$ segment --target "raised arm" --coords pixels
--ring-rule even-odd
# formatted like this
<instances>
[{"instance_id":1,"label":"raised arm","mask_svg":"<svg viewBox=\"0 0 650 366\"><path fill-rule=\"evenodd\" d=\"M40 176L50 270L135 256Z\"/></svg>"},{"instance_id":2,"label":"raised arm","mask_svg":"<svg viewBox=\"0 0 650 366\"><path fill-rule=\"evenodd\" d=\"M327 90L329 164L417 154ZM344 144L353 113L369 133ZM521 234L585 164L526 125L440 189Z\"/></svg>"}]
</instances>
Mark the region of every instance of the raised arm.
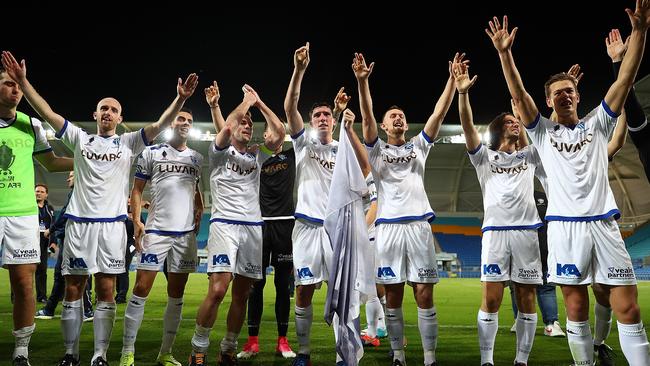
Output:
<instances>
[{"instance_id":1,"label":"raised arm","mask_svg":"<svg viewBox=\"0 0 650 366\"><path fill-rule=\"evenodd\" d=\"M130 198L130 204L132 212L132 217L134 228L135 247L138 252L141 252L143 248L142 249L141 239L144 234L144 224L141 220L141 212L142 194L146 185L147 181L136 177L134 180L133 186Z\"/></svg>"},{"instance_id":2,"label":"raised arm","mask_svg":"<svg viewBox=\"0 0 650 366\"><path fill-rule=\"evenodd\" d=\"M605 102L613 112L617 114L621 112L627 96L634 82L644 51L647 30L650 23L650 1L646 0L637 0L635 10L625 9L629 17L632 27L629 43L616 80L609 89L605 97Z\"/></svg>"},{"instance_id":3,"label":"raised arm","mask_svg":"<svg viewBox=\"0 0 650 366\"><path fill-rule=\"evenodd\" d=\"M216 81L213 81L213 84L209 87L204 89L206 101L209 106L214 127L217 134L225 125L225 120L223 116L218 102L220 98L220 94L218 86Z\"/></svg>"},{"instance_id":4,"label":"raised arm","mask_svg":"<svg viewBox=\"0 0 650 366\"><path fill-rule=\"evenodd\" d=\"M363 176L366 177L370 173L371 169L367 152L360 140L358 136L354 130L353 125L355 120L355 116L353 112L349 109L345 109L343 113L343 125L345 129L347 135L350 140L353 150L354 151L362 171Z\"/></svg>"},{"instance_id":5,"label":"raised arm","mask_svg":"<svg viewBox=\"0 0 650 366\"><path fill-rule=\"evenodd\" d=\"M309 55L309 41L306 44L295 51L294 56L294 69L287 92L284 103L285 112L287 119L289 132L292 136L301 131L304 127L304 122L298 110L298 103L300 95L301 85L303 77L310 60Z\"/></svg>"},{"instance_id":6,"label":"raised arm","mask_svg":"<svg viewBox=\"0 0 650 366\"><path fill-rule=\"evenodd\" d=\"M198 77L194 72L187 77L184 83L180 77L177 84L177 96L167 108L156 122L149 125L144 128L145 135L148 141L153 141L161 131L169 127L180 111L186 101L194 92L198 83Z\"/></svg>"},{"instance_id":7,"label":"raised arm","mask_svg":"<svg viewBox=\"0 0 650 366\"><path fill-rule=\"evenodd\" d=\"M446 85L434 108L433 112L429 117L423 129L424 133L432 139L436 138L443 120L447 113L453 100L455 89L455 79L452 73L452 65L459 64L466 64L470 61L463 61L465 53L461 54L456 53L452 61L449 62L449 76Z\"/></svg>"},{"instance_id":8,"label":"raised arm","mask_svg":"<svg viewBox=\"0 0 650 366\"><path fill-rule=\"evenodd\" d=\"M473 86L477 79L477 75L470 79L469 74L469 65L462 63L454 63L452 71L455 79L456 88L458 92L459 96L458 102L460 119L466 142L467 151L474 151L481 143L479 134L473 123L473 117L469 97L469 89Z\"/></svg>"},{"instance_id":9,"label":"raised arm","mask_svg":"<svg viewBox=\"0 0 650 366\"><path fill-rule=\"evenodd\" d=\"M37 92L28 80L26 76L27 72L26 64L25 60L21 60L20 65L9 51L2 51L2 64L8 74L20 87L32 108L58 132L64 127L65 120L62 116L53 111L49 104Z\"/></svg>"},{"instance_id":10,"label":"raised arm","mask_svg":"<svg viewBox=\"0 0 650 366\"><path fill-rule=\"evenodd\" d=\"M373 113L373 104L368 79L374 68L374 62L367 66L364 56L360 53L355 53L352 66L358 85L359 100L362 120L362 127L364 142L369 143L376 141L378 135L377 122Z\"/></svg>"},{"instance_id":11,"label":"raised arm","mask_svg":"<svg viewBox=\"0 0 650 366\"><path fill-rule=\"evenodd\" d=\"M347 107L347 105L351 98L351 96L348 96L344 91L344 87L341 87L338 92L334 99L334 103L333 118L337 122L341 114Z\"/></svg>"},{"instance_id":12,"label":"raised arm","mask_svg":"<svg viewBox=\"0 0 650 366\"><path fill-rule=\"evenodd\" d=\"M270 151L276 151L281 146L284 141L285 133L285 128L281 120L277 116L261 99L258 94L253 88L246 84L244 87L248 92L253 94L257 101L254 106L260 110L269 126L270 133L266 136L264 144Z\"/></svg>"},{"instance_id":13,"label":"raised arm","mask_svg":"<svg viewBox=\"0 0 650 366\"><path fill-rule=\"evenodd\" d=\"M233 132L251 107L257 103L257 99L255 94L250 92L245 92L243 100L229 115L226 120L226 123L224 127L215 137L215 143L218 149L222 149L230 145L230 139Z\"/></svg>"},{"instance_id":14,"label":"raised arm","mask_svg":"<svg viewBox=\"0 0 650 366\"><path fill-rule=\"evenodd\" d=\"M500 60L509 91L514 102L520 112L522 120L521 121L525 126L529 126L535 119L539 112L532 98L525 89L519 72L515 64L511 49L513 43L518 29L516 26L509 34L508 29L508 17L504 16L502 25L495 16L489 23L490 30L485 29L499 55Z\"/></svg>"},{"instance_id":15,"label":"raised arm","mask_svg":"<svg viewBox=\"0 0 650 366\"><path fill-rule=\"evenodd\" d=\"M529 145L529 142L525 127L523 125L521 122L521 117L517 108L512 99L511 100L511 108L513 115L519 122L520 132L519 137L517 142L519 150Z\"/></svg>"},{"instance_id":16,"label":"raised arm","mask_svg":"<svg viewBox=\"0 0 650 366\"><path fill-rule=\"evenodd\" d=\"M616 126L614 130L611 138L607 146L607 153L609 159L613 158L616 153L622 148L625 143L627 134L627 117L625 109L618 118Z\"/></svg>"}]
</instances>

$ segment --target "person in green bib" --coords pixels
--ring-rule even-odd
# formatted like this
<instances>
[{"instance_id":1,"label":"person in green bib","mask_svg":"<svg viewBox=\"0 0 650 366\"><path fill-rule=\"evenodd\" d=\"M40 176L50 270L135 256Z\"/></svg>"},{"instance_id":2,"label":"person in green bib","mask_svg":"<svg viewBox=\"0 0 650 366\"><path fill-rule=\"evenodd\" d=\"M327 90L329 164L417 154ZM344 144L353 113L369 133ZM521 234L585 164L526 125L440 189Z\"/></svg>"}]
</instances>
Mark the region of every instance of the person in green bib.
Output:
<instances>
[{"instance_id":1,"label":"person in green bib","mask_svg":"<svg viewBox=\"0 0 650 366\"><path fill-rule=\"evenodd\" d=\"M15 345L13 356L13 366L21 366L30 365L28 359L28 348L30 339L35 327L34 321L35 303L32 285L36 266L40 259L38 208L34 195L34 166L32 156L51 172L68 171L73 169L73 161L69 158L59 157L54 154L47 140L44 129L40 121L18 111L17 107L23 97L23 93L17 82L10 77L4 68L0 67L0 203L0 264L9 271L12 291L15 295L13 314Z\"/></svg>"}]
</instances>

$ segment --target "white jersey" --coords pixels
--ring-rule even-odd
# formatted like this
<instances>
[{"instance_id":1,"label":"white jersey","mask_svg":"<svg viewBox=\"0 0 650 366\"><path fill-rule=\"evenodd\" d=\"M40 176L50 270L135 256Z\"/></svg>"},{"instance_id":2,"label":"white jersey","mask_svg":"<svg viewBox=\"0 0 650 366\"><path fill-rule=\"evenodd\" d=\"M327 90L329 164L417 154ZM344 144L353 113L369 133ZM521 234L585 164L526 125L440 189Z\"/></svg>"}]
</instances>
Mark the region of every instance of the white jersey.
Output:
<instances>
[{"instance_id":1,"label":"white jersey","mask_svg":"<svg viewBox=\"0 0 650 366\"><path fill-rule=\"evenodd\" d=\"M377 193L376 186L371 172L366 177L366 181L368 192L367 190L367 194L362 197L362 199L364 214L367 214L373 201L377 201Z\"/></svg>"},{"instance_id":2,"label":"white jersey","mask_svg":"<svg viewBox=\"0 0 650 366\"><path fill-rule=\"evenodd\" d=\"M292 140L295 152L298 189L295 216L298 219L303 219L312 222L322 224L326 215L326 208L328 201L330 187L338 149L338 141L333 140L330 144L323 144L317 139L308 137L304 129L296 135L292 136Z\"/></svg>"},{"instance_id":3,"label":"white jersey","mask_svg":"<svg viewBox=\"0 0 650 366\"><path fill-rule=\"evenodd\" d=\"M124 221L127 216L127 201L129 186L130 170L132 163L136 156L142 152L147 145L144 129L138 131L105 137L94 134L90 134L66 120L62 129L56 134L74 153L75 186L65 216L71 220L79 222L103 222Z\"/></svg>"},{"instance_id":4,"label":"white jersey","mask_svg":"<svg viewBox=\"0 0 650 366\"><path fill-rule=\"evenodd\" d=\"M433 221L435 215L429 203L423 182L425 169L425 163L430 149L433 145L433 142L423 131L401 146L390 145L378 138L372 145L366 145L378 195L378 208L376 224L423 220Z\"/></svg>"},{"instance_id":5,"label":"white jersey","mask_svg":"<svg viewBox=\"0 0 650 366\"><path fill-rule=\"evenodd\" d=\"M543 181L544 177L543 170L539 156L535 148L531 145L513 153L492 150L481 144L474 150L468 152L470 160L475 167L482 191L483 198L484 214L482 232L490 230L518 230L535 229L543 226L538 214L533 194L534 190L534 176L538 175Z\"/></svg>"},{"instance_id":6,"label":"white jersey","mask_svg":"<svg viewBox=\"0 0 650 366\"><path fill-rule=\"evenodd\" d=\"M203 156L189 147L180 151L167 144L162 143L145 149L139 157L137 161L135 177L139 179L151 181L151 204L145 226L145 232L161 235L181 235L194 230L194 200L197 183L200 177Z\"/></svg>"},{"instance_id":7,"label":"white jersey","mask_svg":"<svg viewBox=\"0 0 650 366\"><path fill-rule=\"evenodd\" d=\"M608 162L607 149L608 139L616 124L617 117L603 101L600 105L577 123L573 128L564 126L539 115L528 128L528 132L539 153L548 177L548 193L549 203L546 219L550 221L589 221L600 220L613 216L617 219L620 215L608 181Z\"/></svg>"},{"instance_id":8,"label":"white jersey","mask_svg":"<svg viewBox=\"0 0 650 366\"><path fill-rule=\"evenodd\" d=\"M211 222L223 222L232 224L253 225L263 225L259 201L260 176L262 163L273 154L261 144L259 151L241 153L232 146L219 149L213 141L210 148L209 158L211 171L210 176L210 184L212 203L212 213Z\"/></svg>"},{"instance_id":9,"label":"white jersey","mask_svg":"<svg viewBox=\"0 0 650 366\"><path fill-rule=\"evenodd\" d=\"M34 155L47 152L52 151L52 149L47 138L44 128L41 121L33 117L29 117L34 133L34 142L33 153ZM4 128L7 127L15 122L16 118L14 118L7 120L0 118L0 128Z\"/></svg>"}]
</instances>

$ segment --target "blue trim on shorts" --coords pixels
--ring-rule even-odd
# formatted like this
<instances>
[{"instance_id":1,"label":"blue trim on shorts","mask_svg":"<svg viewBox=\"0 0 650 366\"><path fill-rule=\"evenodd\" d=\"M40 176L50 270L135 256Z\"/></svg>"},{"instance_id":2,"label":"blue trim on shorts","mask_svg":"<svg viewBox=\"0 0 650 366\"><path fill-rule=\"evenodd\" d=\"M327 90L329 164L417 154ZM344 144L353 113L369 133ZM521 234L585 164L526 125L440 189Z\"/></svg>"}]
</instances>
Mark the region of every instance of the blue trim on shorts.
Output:
<instances>
[{"instance_id":1,"label":"blue trim on shorts","mask_svg":"<svg viewBox=\"0 0 650 366\"><path fill-rule=\"evenodd\" d=\"M211 220L210 218L210 223L219 222L230 224L242 225L253 226L262 226L264 223L264 221L254 222L235 220L220 218L212 218Z\"/></svg>"},{"instance_id":2,"label":"blue trim on shorts","mask_svg":"<svg viewBox=\"0 0 650 366\"><path fill-rule=\"evenodd\" d=\"M429 212L425 214L418 216L406 216L394 218L387 219L383 218L380 218L375 221L375 226L384 223L398 223L408 221L418 221L426 219L430 223L434 221L436 216L434 212Z\"/></svg>"},{"instance_id":3,"label":"blue trim on shorts","mask_svg":"<svg viewBox=\"0 0 650 366\"><path fill-rule=\"evenodd\" d=\"M149 229L151 230L145 230L146 235L147 234L155 234L163 236L182 236L193 231L193 228L192 230L182 231L173 231L155 230Z\"/></svg>"},{"instance_id":4,"label":"blue trim on shorts","mask_svg":"<svg viewBox=\"0 0 650 366\"><path fill-rule=\"evenodd\" d=\"M489 226L482 228L481 232L492 231L518 230L532 230L537 229L543 226L543 223L540 222L532 225L509 226Z\"/></svg>"},{"instance_id":5,"label":"blue trim on shorts","mask_svg":"<svg viewBox=\"0 0 650 366\"><path fill-rule=\"evenodd\" d=\"M621 212L617 209L613 209L604 214L592 216L575 217L561 216L547 215L546 218L547 221L555 221L576 222L586 222L602 220L607 219L613 216L617 221L621 216Z\"/></svg>"},{"instance_id":6,"label":"blue trim on shorts","mask_svg":"<svg viewBox=\"0 0 650 366\"><path fill-rule=\"evenodd\" d=\"M324 221L325 220L312 217L299 213L295 212L294 217L297 219L302 219L313 223L322 224L320 225L324 224Z\"/></svg>"},{"instance_id":7,"label":"blue trim on shorts","mask_svg":"<svg viewBox=\"0 0 650 366\"><path fill-rule=\"evenodd\" d=\"M113 222L124 221L127 219L127 215L121 215L116 217L110 218L93 218L79 217L66 213L63 216L75 222L85 223L98 222Z\"/></svg>"}]
</instances>

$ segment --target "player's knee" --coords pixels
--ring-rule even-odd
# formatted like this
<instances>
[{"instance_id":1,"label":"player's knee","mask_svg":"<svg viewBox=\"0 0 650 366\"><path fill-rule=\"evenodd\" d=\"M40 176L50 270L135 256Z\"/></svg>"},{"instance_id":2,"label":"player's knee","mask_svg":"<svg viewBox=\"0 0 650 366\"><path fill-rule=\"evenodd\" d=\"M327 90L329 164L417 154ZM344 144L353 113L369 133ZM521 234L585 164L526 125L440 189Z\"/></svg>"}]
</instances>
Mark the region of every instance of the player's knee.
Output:
<instances>
[{"instance_id":1,"label":"player's knee","mask_svg":"<svg viewBox=\"0 0 650 366\"><path fill-rule=\"evenodd\" d=\"M615 315L618 320L623 323L637 323L641 320L640 313L640 308L637 302L631 301L626 303L622 306L618 308Z\"/></svg>"},{"instance_id":2,"label":"player's knee","mask_svg":"<svg viewBox=\"0 0 650 366\"><path fill-rule=\"evenodd\" d=\"M210 300L218 304L222 302L225 297L228 288L220 284L215 284L210 287L209 293L208 291L208 296Z\"/></svg>"}]
</instances>

